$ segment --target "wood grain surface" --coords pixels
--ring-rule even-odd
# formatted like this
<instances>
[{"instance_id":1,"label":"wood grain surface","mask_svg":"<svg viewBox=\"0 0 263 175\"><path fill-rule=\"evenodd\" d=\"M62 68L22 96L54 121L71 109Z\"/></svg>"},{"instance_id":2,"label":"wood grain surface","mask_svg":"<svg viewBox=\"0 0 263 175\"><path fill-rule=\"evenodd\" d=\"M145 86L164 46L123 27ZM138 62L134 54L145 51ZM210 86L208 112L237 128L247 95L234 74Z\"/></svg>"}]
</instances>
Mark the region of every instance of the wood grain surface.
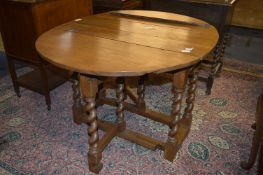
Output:
<instances>
[{"instance_id":1,"label":"wood grain surface","mask_svg":"<svg viewBox=\"0 0 263 175\"><path fill-rule=\"evenodd\" d=\"M87 17L70 22L56 27L40 36L36 43L36 47L39 54L45 59L60 67L73 71L87 74L103 76L137 76L149 73L159 73L187 67L200 61L215 47L218 39L218 33L214 27L200 20L186 16L169 13L151 11L131 10L117 12L133 15L137 15L156 18L161 18L169 20L183 21L185 23L175 23L173 24L159 21L157 22L145 19L136 19L113 15L109 13L105 13ZM190 25L192 22L199 25ZM188 52L189 48L192 51Z\"/></svg>"}]
</instances>

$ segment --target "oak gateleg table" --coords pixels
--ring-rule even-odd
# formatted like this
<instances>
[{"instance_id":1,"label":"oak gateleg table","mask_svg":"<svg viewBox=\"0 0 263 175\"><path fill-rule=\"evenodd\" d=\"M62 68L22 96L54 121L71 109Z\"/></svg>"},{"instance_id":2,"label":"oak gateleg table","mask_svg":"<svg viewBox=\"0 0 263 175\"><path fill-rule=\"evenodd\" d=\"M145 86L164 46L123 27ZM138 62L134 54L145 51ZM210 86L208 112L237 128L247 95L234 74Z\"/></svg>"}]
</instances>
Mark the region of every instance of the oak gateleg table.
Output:
<instances>
[{"instance_id":1,"label":"oak gateleg table","mask_svg":"<svg viewBox=\"0 0 263 175\"><path fill-rule=\"evenodd\" d=\"M160 149L164 151L164 158L170 161L172 161L180 147L190 130L192 118L192 112L194 105L198 66L201 60L208 55L215 46L218 39L218 33L214 27L203 21L186 16L161 12L136 10L132 11L129 10L125 11L115 11L86 17L69 22L54 28L40 36L36 42L36 48L41 58L46 60L61 68L69 70L73 72L73 113L75 124L86 123L88 127L89 142L88 163L90 171L97 173L103 168L101 163L102 153L105 148L115 136L123 138L153 150ZM162 73L168 73L172 74L173 95L174 95L171 115L166 115L159 112L147 109L144 99L145 86L144 82L149 74L160 74ZM136 132L126 129L124 110L130 111L164 124L170 127L166 143ZM96 115L96 107L105 104L116 106L116 122L112 123L98 119ZM103 85L110 78L116 79L116 99L107 97ZM137 92L133 91L125 80L128 77L139 77ZM179 115L184 91L188 82L186 105L183 116ZM98 133L99 128L106 132L100 139ZM129 103L126 98L128 97L135 103Z\"/></svg>"}]
</instances>

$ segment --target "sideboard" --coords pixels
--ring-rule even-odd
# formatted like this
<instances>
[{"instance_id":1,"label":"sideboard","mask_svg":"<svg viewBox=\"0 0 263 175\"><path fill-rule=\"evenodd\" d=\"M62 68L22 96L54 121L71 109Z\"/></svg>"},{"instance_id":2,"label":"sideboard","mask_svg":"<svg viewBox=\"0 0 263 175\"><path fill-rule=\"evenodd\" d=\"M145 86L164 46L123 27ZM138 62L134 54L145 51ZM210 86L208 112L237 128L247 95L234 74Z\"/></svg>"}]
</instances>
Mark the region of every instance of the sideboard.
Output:
<instances>
[{"instance_id":1,"label":"sideboard","mask_svg":"<svg viewBox=\"0 0 263 175\"><path fill-rule=\"evenodd\" d=\"M58 25L72 20L78 18L92 14L92 4L91 0L0 0L0 29L9 69L13 84L16 93L20 98L20 92L19 88L20 86L37 92L45 96L46 103L49 110L51 104L50 95L50 91L65 82L69 76L67 72L44 62L39 58L35 48L35 42L38 36L44 32ZM26 65L32 67L32 71L21 76L18 76L15 69L15 64L22 63Z\"/></svg>"}]
</instances>

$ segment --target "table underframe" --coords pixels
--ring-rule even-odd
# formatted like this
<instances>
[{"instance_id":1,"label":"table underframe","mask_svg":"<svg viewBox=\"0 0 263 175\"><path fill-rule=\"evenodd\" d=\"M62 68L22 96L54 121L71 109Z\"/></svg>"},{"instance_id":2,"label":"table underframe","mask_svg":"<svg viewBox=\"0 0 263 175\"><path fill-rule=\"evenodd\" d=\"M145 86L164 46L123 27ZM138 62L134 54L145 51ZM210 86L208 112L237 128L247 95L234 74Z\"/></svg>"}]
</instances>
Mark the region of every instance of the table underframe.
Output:
<instances>
[{"instance_id":1,"label":"table underframe","mask_svg":"<svg viewBox=\"0 0 263 175\"><path fill-rule=\"evenodd\" d=\"M194 105L198 65L193 66L172 72L172 85L173 99L171 115L164 114L153 110L147 109L144 99L145 93L145 81L148 75L140 76L138 81L137 92L134 92L126 82L124 77L120 77L116 78L116 99L106 97L106 89L103 85L106 79L97 76L74 73L72 86L74 103L72 108L73 110L74 122L78 124L85 123L88 125L88 133L89 137L88 142L89 146L88 159L89 170L95 173L99 173L103 166L101 162L102 156L102 152L115 136L128 140L152 150L160 149L164 151L164 158L172 162L174 158L184 140L187 136L190 130L192 119L192 112ZM170 129L168 133L166 142L161 141L131 130L127 129L124 114L124 110L126 110L169 126ZM96 113L96 108L104 104L116 106L116 120L114 124L110 122L98 119ZM186 105L183 115L180 114L182 103L183 95L186 90L187 83L188 83ZM106 133L99 139L98 131L100 129ZM130 103L125 100L129 97L132 100L134 104Z\"/></svg>"}]
</instances>

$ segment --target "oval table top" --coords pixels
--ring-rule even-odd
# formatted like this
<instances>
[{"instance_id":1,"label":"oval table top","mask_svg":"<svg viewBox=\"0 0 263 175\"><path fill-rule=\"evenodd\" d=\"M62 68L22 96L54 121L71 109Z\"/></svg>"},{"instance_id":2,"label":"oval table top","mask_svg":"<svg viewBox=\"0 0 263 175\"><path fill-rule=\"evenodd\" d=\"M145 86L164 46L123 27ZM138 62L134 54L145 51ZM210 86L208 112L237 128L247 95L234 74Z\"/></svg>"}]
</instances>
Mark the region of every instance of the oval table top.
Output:
<instances>
[{"instance_id":1,"label":"oval table top","mask_svg":"<svg viewBox=\"0 0 263 175\"><path fill-rule=\"evenodd\" d=\"M186 16L170 13L152 11L132 10L124 10L105 13L86 17L72 21L56 27L41 35L36 42L36 48L41 57L61 68L81 73L102 76L138 76L150 73L158 73L170 71L193 65L201 60L210 53L215 46L218 40L218 33L214 27L201 20Z\"/></svg>"}]
</instances>

